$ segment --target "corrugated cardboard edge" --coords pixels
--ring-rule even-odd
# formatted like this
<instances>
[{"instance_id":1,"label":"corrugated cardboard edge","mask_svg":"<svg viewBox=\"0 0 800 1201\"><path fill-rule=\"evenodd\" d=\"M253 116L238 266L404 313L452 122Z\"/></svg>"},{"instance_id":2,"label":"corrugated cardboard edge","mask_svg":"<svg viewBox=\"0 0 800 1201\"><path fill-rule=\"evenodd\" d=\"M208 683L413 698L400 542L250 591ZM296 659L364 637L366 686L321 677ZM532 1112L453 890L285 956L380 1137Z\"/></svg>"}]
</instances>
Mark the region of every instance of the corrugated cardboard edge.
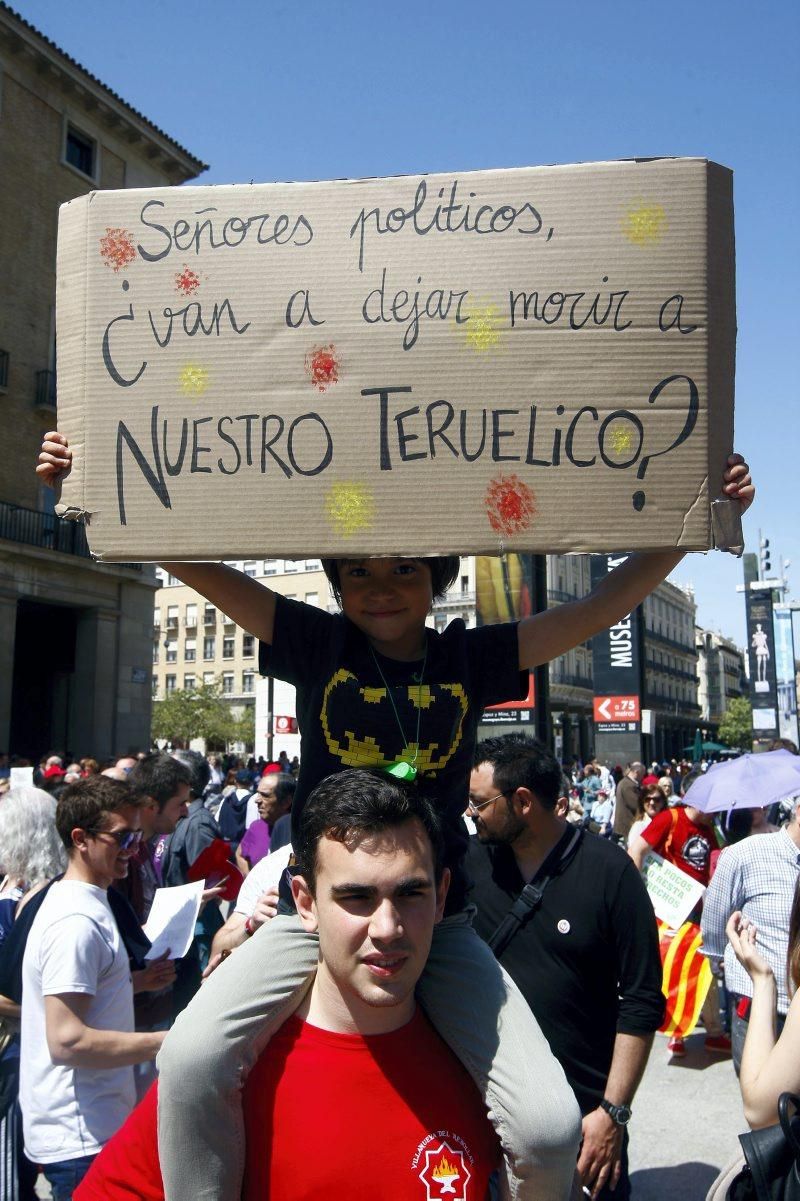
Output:
<instances>
[{"instance_id":1,"label":"corrugated cardboard edge","mask_svg":"<svg viewBox=\"0 0 800 1201\"><path fill-rule=\"evenodd\" d=\"M88 220L89 206L94 196L94 191L60 206L57 258L56 319L57 343L57 428L67 436L73 453L73 465L67 477L61 483L60 496L54 510L59 516L74 520L89 519L86 491L87 476L85 423L87 414L85 391L87 341L86 318L87 310ZM67 360L74 366L71 371L61 370Z\"/></svg>"},{"instance_id":2,"label":"corrugated cardboard edge","mask_svg":"<svg viewBox=\"0 0 800 1201\"><path fill-rule=\"evenodd\" d=\"M728 456L733 448L736 332L735 285L735 244L733 210L733 172L710 161L707 165L707 221L708 339L707 346L708 394L711 399L708 436L709 478L713 482L722 478ZM728 551L740 557L744 548L739 502L720 495L711 504L711 544L713 548Z\"/></svg>"}]
</instances>

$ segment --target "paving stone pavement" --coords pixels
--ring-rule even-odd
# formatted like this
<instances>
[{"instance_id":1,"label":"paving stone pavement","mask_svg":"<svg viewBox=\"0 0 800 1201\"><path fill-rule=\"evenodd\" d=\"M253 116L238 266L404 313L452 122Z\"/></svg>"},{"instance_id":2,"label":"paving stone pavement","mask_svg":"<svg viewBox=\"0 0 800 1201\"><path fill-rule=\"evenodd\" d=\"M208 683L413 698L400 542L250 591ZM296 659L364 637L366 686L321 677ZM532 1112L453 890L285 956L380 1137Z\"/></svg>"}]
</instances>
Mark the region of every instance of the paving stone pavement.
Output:
<instances>
[{"instance_id":1,"label":"paving stone pavement","mask_svg":"<svg viewBox=\"0 0 800 1201\"><path fill-rule=\"evenodd\" d=\"M668 1058L666 1037L657 1034L645 1075L633 1105L630 1158L633 1201L703 1201L710 1185L720 1170L739 1149L737 1136L746 1129L738 1083L730 1057L707 1054L704 1049L704 1034L700 1032L686 1040L687 1054L682 1061Z\"/></svg>"}]
</instances>

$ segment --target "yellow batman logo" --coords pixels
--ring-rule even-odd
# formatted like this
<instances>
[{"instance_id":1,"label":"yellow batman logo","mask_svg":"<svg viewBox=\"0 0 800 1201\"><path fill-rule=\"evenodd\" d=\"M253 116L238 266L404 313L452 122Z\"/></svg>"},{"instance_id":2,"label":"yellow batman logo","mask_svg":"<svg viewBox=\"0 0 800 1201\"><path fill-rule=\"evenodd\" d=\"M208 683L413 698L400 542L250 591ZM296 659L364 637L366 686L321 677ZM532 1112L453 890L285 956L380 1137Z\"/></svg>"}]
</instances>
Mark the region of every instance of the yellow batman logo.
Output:
<instances>
[{"instance_id":1,"label":"yellow batman logo","mask_svg":"<svg viewBox=\"0 0 800 1201\"><path fill-rule=\"evenodd\" d=\"M402 760L414 764L422 775L435 775L447 765L461 743L468 702L463 686L459 683L411 685L394 688L390 699L386 687L363 687L355 675L342 667L329 680L323 694L321 721L326 744L330 753L348 767L383 767ZM431 741L431 733L438 735L437 740ZM419 746L416 740L419 728Z\"/></svg>"}]
</instances>

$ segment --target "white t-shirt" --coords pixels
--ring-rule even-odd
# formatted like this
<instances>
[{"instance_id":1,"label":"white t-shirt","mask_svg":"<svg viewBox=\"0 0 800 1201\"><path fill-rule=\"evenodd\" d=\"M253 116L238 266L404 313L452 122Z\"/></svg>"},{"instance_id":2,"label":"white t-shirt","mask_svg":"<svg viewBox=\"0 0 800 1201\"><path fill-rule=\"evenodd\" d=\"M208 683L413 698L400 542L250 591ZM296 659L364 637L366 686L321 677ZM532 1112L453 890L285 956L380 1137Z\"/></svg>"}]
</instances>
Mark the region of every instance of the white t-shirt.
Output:
<instances>
[{"instance_id":1,"label":"white t-shirt","mask_svg":"<svg viewBox=\"0 0 800 1201\"><path fill-rule=\"evenodd\" d=\"M136 1102L133 1068L93 1069L58 1066L51 1061L46 1038L44 996L82 993L92 997L85 1023L93 1028L129 1032L134 1031L133 992L128 957L104 890L82 882L65 880L53 884L37 913L28 938L23 963L23 995L21 1025L20 1094L26 1155L33 1161L46 1164L96 1154L125 1121Z\"/></svg>"}]
</instances>

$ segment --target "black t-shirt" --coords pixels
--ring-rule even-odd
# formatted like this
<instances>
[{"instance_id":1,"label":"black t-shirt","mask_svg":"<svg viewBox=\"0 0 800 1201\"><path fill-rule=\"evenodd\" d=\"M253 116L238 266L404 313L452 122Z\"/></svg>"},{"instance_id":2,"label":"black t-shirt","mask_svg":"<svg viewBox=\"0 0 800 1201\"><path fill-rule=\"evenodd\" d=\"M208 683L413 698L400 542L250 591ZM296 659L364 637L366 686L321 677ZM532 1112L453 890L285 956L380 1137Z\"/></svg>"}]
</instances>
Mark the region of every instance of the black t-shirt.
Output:
<instances>
[{"instance_id":1,"label":"black t-shirt","mask_svg":"<svg viewBox=\"0 0 800 1201\"><path fill-rule=\"evenodd\" d=\"M540 907L512 939L499 959L526 998L577 1097L582 1114L592 1111L602 1099L611 1063L616 1032L649 1036L663 1021L664 1003L657 928L652 906L634 863L622 849L591 833L581 832L579 846L561 874L552 876L545 889ZM489 940L524 886L510 844L488 847L471 838L466 866L474 884L470 899L478 907L474 925L482 938Z\"/></svg>"},{"instance_id":2,"label":"black t-shirt","mask_svg":"<svg viewBox=\"0 0 800 1201\"><path fill-rule=\"evenodd\" d=\"M485 707L527 695L528 674L518 670L517 624L509 623L468 630L460 619L453 621L442 634L427 629L427 657L421 682L423 662L401 662L373 654L363 633L342 614L333 615L303 603L277 597L273 645L260 644L259 670L297 686L297 723L302 734L300 775L292 809L293 832L309 792L326 776L349 767L384 767L404 758L411 761L419 729L418 779L429 784L443 814L448 864L454 872L446 911L463 909L465 890L462 863L468 837L463 820L478 723Z\"/></svg>"}]
</instances>

